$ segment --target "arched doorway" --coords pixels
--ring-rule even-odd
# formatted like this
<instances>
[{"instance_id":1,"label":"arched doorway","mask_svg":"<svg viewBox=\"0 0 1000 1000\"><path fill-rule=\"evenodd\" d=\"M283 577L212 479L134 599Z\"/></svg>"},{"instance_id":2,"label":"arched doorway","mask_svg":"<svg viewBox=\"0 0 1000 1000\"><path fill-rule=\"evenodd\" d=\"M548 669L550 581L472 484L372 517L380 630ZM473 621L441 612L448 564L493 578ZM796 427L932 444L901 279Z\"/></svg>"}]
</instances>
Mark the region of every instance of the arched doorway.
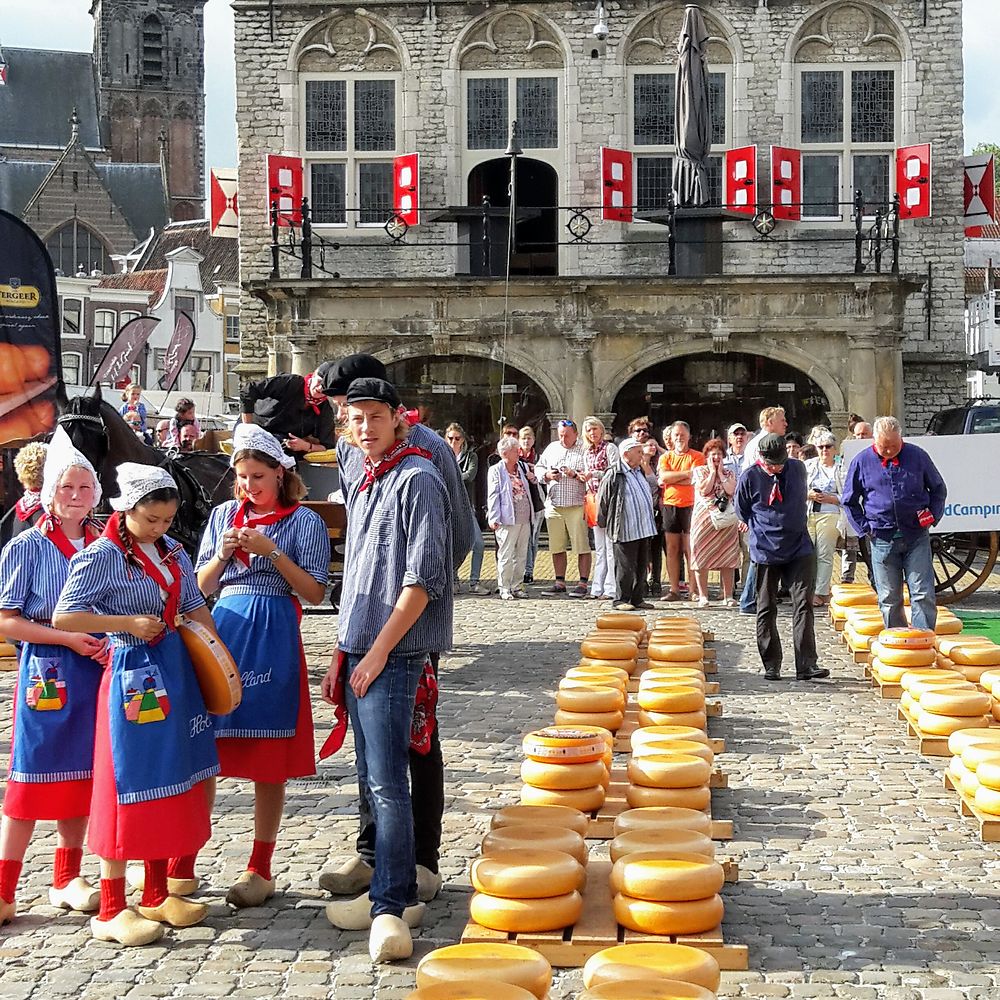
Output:
<instances>
[{"instance_id":1,"label":"arched doorway","mask_svg":"<svg viewBox=\"0 0 1000 1000\"><path fill-rule=\"evenodd\" d=\"M424 356L387 363L388 378L396 387L406 406L420 409L422 423L441 433L453 421L462 425L480 459L477 483L477 508L482 508L486 494L486 472L489 460L494 453L501 425L506 422L517 426L532 425L540 445L544 446L550 436L547 412L552 406L538 383L520 371L488 358L456 355L452 356Z\"/></svg>"},{"instance_id":2,"label":"arched doorway","mask_svg":"<svg viewBox=\"0 0 1000 1000\"><path fill-rule=\"evenodd\" d=\"M828 400L820 386L801 371L785 363L763 356L744 353L711 354L703 353L673 358L639 372L619 391L614 404L616 436L625 434L629 420L640 415L649 415L659 429L678 419L689 422L696 447L715 434L724 437L727 427L738 421L744 423L754 434L758 428L758 414L765 406L778 405L785 407L789 429L805 434L816 424L827 422Z\"/></svg>"},{"instance_id":3,"label":"arched doorway","mask_svg":"<svg viewBox=\"0 0 1000 1000\"><path fill-rule=\"evenodd\" d=\"M521 155L516 164L516 197L520 220L516 223L514 250L511 260L511 275L542 276L558 274L558 173L547 163ZM509 209L510 159L502 156L479 164L469 173L468 187L469 206L481 206L485 196L489 199L491 207ZM490 266L490 276L504 276L506 272L507 213L492 218L492 251Z\"/></svg>"}]
</instances>

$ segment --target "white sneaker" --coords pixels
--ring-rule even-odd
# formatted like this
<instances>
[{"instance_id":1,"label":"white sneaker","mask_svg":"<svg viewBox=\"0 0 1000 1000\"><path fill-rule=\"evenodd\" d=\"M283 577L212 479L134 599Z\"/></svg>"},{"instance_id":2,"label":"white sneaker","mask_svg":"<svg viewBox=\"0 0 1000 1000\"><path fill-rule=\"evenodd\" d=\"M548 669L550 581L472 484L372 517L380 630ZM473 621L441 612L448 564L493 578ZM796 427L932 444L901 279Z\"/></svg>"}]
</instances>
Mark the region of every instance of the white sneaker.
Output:
<instances>
[{"instance_id":1,"label":"white sneaker","mask_svg":"<svg viewBox=\"0 0 1000 1000\"><path fill-rule=\"evenodd\" d=\"M403 960L409 958L414 950L409 927L401 918L388 914L381 914L373 920L369 940L369 954L373 963L382 963Z\"/></svg>"},{"instance_id":2,"label":"white sneaker","mask_svg":"<svg viewBox=\"0 0 1000 1000\"><path fill-rule=\"evenodd\" d=\"M710 602L708 597L702 594L697 600L697 606L700 608L705 608L709 606Z\"/></svg>"},{"instance_id":3,"label":"white sneaker","mask_svg":"<svg viewBox=\"0 0 1000 1000\"><path fill-rule=\"evenodd\" d=\"M502 601L509 601L515 599L513 593L510 591L501 589L499 596Z\"/></svg>"}]
</instances>

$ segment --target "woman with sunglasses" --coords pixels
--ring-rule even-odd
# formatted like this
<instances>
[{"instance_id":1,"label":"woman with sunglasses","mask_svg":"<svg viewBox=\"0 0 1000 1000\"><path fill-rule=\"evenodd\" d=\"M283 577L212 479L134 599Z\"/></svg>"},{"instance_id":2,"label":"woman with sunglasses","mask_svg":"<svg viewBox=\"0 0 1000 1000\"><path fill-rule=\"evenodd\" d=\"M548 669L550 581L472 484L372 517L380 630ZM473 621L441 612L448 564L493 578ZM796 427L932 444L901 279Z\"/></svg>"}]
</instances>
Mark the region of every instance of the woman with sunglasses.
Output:
<instances>
[{"instance_id":1,"label":"woman with sunglasses","mask_svg":"<svg viewBox=\"0 0 1000 1000\"><path fill-rule=\"evenodd\" d=\"M478 522L476 498L479 461L476 451L470 447L465 431L460 424L453 422L446 427L445 438L455 455L468 496L471 509L473 513L474 529L472 536L472 550L469 592L473 594L487 594L488 590L480 586L480 578L484 552L484 544L483 535ZM454 584L454 593L459 593L461 588L456 569Z\"/></svg>"},{"instance_id":2,"label":"woman with sunglasses","mask_svg":"<svg viewBox=\"0 0 1000 1000\"><path fill-rule=\"evenodd\" d=\"M844 484L844 468L836 461L835 438L830 431L816 436L815 445L819 454L817 458L806 461L809 510L808 529L816 550L816 576L815 593L812 600L813 606L822 606L830 602L833 563L838 540L843 530L842 525L844 518L841 500Z\"/></svg>"}]
</instances>

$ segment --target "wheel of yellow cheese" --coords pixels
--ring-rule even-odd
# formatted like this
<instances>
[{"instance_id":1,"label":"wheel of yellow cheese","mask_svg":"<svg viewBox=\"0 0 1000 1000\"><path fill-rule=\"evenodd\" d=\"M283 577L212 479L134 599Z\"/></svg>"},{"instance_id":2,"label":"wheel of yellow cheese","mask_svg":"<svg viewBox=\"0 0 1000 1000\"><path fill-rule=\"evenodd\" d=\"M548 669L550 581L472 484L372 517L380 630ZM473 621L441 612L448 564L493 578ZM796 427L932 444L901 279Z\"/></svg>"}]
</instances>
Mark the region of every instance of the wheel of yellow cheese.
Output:
<instances>
[{"instance_id":1,"label":"wheel of yellow cheese","mask_svg":"<svg viewBox=\"0 0 1000 1000\"><path fill-rule=\"evenodd\" d=\"M1000 669L994 668L989 668L980 675L978 683L986 690L992 692L994 684L1000 685ZM995 694L1000 698L1000 687Z\"/></svg>"},{"instance_id":2,"label":"wheel of yellow cheese","mask_svg":"<svg viewBox=\"0 0 1000 1000\"><path fill-rule=\"evenodd\" d=\"M479 982L468 980L463 980L452 983L439 983L412 991L407 996L406 1000L534 1000L534 994L518 986L496 981L488 982Z\"/></svg>"},{"instance_id":3,"label":"wheel of yellow cheese","mask_svg":"<svg viewBox=\"0 0 1000 1000\"><path fill-rule=\"evenodd\" d=\"M703 810L709 807L711 800L710 788L706 785L687 788L655 788L639 785L629 784L626 791L626 800L631 808L640 808L648 806L674 806L684 808Z\"/></svg>"},{"instance_id":4,"label":"wheel of yellow cheese","mask_svg":"<svg viewBox=\"0 0 1000 1000\"><path fill-rule=\"evenodd\" d=\"M555 726L530 733L523 738L522 747L525 756L538 761L581 762L600 760L605 752L605 740L598 735L584 730L575 731L572 727Z\"/></svg>"},{"instance_id":5,"label":"wheel of yellow cheese","mask_svg":"<svg viewBox=\"0 0 1000 1000\"><path fill-rule=\"evenodd\" d=\"M1000 816L1000 791L980 783L975 795L975 806L981 811L988 814Z\"/></svg>"},{"instance_id":6,"label":"wheel of yellow cheese","mask_svg":"<svg viewBox=\"0 0 1000 1000\"><path fill-rule=\"evenodd\" d=\"M594 726L607 729L613 732L620 728L624 720L622 710L600 712L602 711L583 712L569 711L560 708L555 712L554 721L556 726L565 726L570 727L582 725Z\"/></svg>"},{"instance_id":7,"label":"wheel of yellow cheese","mask_svg":"<svg viewBox=\"0 0 1000 1000\"><path fill-rule=\"evenodd\" d=\"M648 827L626 831L615 836L609 846L610 856L613 863L628 855L646 855L668 858L679 857L700 857L714 861L715 853L714 843L707 834L688 829L660 827Z\"/></svg>"},{"instance_id":8,"label":"wheel of yellow cheese","mask_svg":"<svg viewBox=\"0 0 1000 1000\"><path fill-rule=\"evenodd\" d=\"M667 739L679 739L690 740L708 745L708 738L702 728L691 726L666 725L664 726L646 726L633 731L630 738L633 753L647 743Z\"/></svg>"},{"instance_id":9,"label":"wheel of yellow cheese","mask_svg":"<svg viewBox=\"0 0 1000 1000\"><path fill-rule=\"evenodd\" d=\"M704 681L705 675L699 661L693 661L682 664L659 666L655 660L647 663L646 667L639 676L640 685L667 680L694 678Z\"/></svg>"},{"instance_id":10,"label":"wheel of yellow cheese","mask_svg":"<svg viewBox=\"0 0 1000 1000\"><path fill-rule=\"evenodd\" d=\"M590 787L578 789L563 789L557 790L541 788L523 783L520 794L522 803L529 805L543 805L550 804L567 806L588 812L598 809L604 804L606 793L602 784L596 784Z\"/></svg>"},{"instance_id":11,"label":"wheel of yellow cheese","mask_svg":"<svg viewBox=\"0 0 1000 1000\"><path fill-rule=\"evenodd\" d=\"M688 830L711 837L712 827L711 819L703 812L694 809L681 807L640 807L624 811L614 819L613 832L616 838L632 831L647 830Z\"/></svg>"},{"instance_id":12,"label":"wheel of yellow cheese","mask_svg":"<svg viewBox=\"0 0 1000 1000\"><path fill-rule=\"evenodd\" d=\"M705 705L705 697L703 692L691 687L661 688L652 688L648 686L638 692L637 699L639 707L647 711L673 713L692 712L699 712L703 710Z\"/></svg>"},{"instance_id":13,"label":"wheel of yellow cheese","mask_svg":"<svg viewBox=\"0 0 1000 1000\"><path fill-rule=\"evenodd\" d=\"M611 887L613 891L637 899L652 901L689 901L705 899L720 892L725 882L723 867L714 860L696 860L656 857L653 852L641 852L619 858L614 864L611 875Z\"/></svg>"},{"instance_id":14,"label":"wheel of yellow cheese","mask_svg":"<svg viewBox=\"0 0 1000 1000\"><path fill-rule=\"evenodd\" d=\"M920 711L916 720L917 726L924 734L931 735L947 736L958 729L979 727L984 728L990 726L990 716L972 717L961 716L939 715L924 711Z\"/></svg>"},{"instance_id":15,"label":"wheel of yellow cheese","mask_svg":"<svg viewBox=\"0 0 1000 1000\"><path fill-rule=\"evenodd\" d=\"M655 641L651 639L648 648L648 659L657 659L669 661L693 661L700 660L703 655L703 646L693 643L674 643Z\"/></svg>"},{"instance_id":16,"label":"wheel of yellow cheese","mask_svg":"<svg viewBox=\"0 0 1000 1000\"><path fill-rule=\"evenodd\" d=\"M930 630L920 629L912 628L891 628L883 629L879 634L879 643L886 648L931 649L935 647L935 633Z\"/></svg>"},{"instance_id":17,"label":"wheel of yellow cheese","mask_svg":"<svg viewBox=\"0 0 1000 1000\"><path fill-rule=\"evenodd\" d=\"M688 726L702 730L705 729L707 719L705 711L679 712L650 712L640 708L638 715L640 727L653 727L673 725L680 726Z\"/></svg>"},{"instance_id":18,"label":"wheel of yellow cheese","mask_svg":"<svg viewBox=\"0 0 1000 1000\"><path fill-rule=\"evenodd\" d=\"M623 694L628 690L628 680L618 674L593 672L581 674L575 672L571 669L559 682L559 690L610 687Z\"/></svg>"},{"instance_id":19,"label":"wheel of yellow cheese","mask_svg":"<svg viewBox=\"0 0 1000 1000\"><path fill-rule=\"evenodd\" d=\"M981 760L975 772L980 785L992 791L1000 792L1000 751L987 758Z\"/></svg>"},{"instance_id":20,"label":"wheel of yellow cheese","mask_svg":"<svg viewBox=\"0 0 1000 1000\"><path fill-rule=\"evenodd\" d=\"M581 652L585 656L607 660L634 660L636 656L636 643L623 640L605 639L584 639L581 644Z\"/></svg>"},{"instance_id":21,"label":"wheel of yellow cheese","mask_svg":"<svg viewBox=\"0 0 1000 1000\"><path fill-rule=\"evenodd\" d=\"M936 660L936 651L932 648L899 648L887 647L879 643L878 649L873 651L882 662L892 666L913 667L932 666Z\"/></svg>"},{"instance_id":22,"label":"wheel of yellow cheese","mask_svg":"<svg viewBox=\"0 0 1000 1000\"><path fill-rule=\"evenodd\" d=\"M954 646L948 654L956 665L989 666L1000 666L1000 646L982 644L969 646Z\"/></svg>"},{"instance_id":23,"label":"wheel of yellow cheese","mask_svg":"<svg viewBox=\"0 0 1000 1000\"><path fill-rule=\"evenodd\" d=\"M951 679L939 682L932 678L924 678L910 686L909 692L916 701L921 702L926 695L933 692L951 692L976 691L975 686L961 679Z\"/></svg>"},{"instance_id":24,"label":"wheel of yellow cheese","mask_svg":"<svg viewBox=\"0 0 1000 1000\"><path fill-rule=\"evenodd\" d=\"M475 922L489 929L511 933L523 933L552 931L572 926L579 919L583 906L582 895L575 891L552 897L532 899L501 898L481 893L474 893L470 901L470 915Z\"/></svg>"},{"instance_id":25,"label":"wheel of yellow cheese","mask_svg":"<svg viewBox=\"0 0 1000 1000\"><path fill-rule=\"evenodd\" d=\"M936 635L943 636L953 635L961 633L963 629L963 624L960 618L941 615L941 609L938 610L938 619L935 626L935 631Z\"/></svg>"},{"instance_id":26,"label":"wheel of yellow cheese","mask_svg":"<svg viewBox=\"0 0 1000 1000\"><path fill-rule=\"evenodd\" d=\"M917 668L906 670L900 681L903 690L909 691L913 685L925 679L930 679L932 683L961 683L964 679L958 672L940 670L936 668Z\"/></svg>"},{"instance_id":27,"label":"wheel of yellow cheese","mask_svg":"<svg viewBox=\"0 0 1000 1000\"><path fill-rule=\"evenodd\" d=\"M707 784L711 775L711 765L701 758L692 755L678 754L674 755L661 754L632 757L627 766L628 779L632 784L655 788L689 788L699 785Z\"/></svg>"},{"instance_id":28,"label":"wheel of yellow cheese","mask_svg":"<svg viewBox=\"0 0 1000 1000\"><path fill-rule=\"evenodd\" d=\"M963 730L958 730L950 735L948 741L948 749L954 755L961 756L967 747L974 745L980 746L995 745L1000 753L1000 728L983 729L976 727Z\"/></svg>"},{"instance_id":29,"label":"wheel of yellow cheese","mask_svg":"<svg viewBox=\"0 0 1000 1000\"><path fill-rule=\"evenodd\" d=\"M954 784L970 797L974 797L980 783L975 772L966 767L960 757L953 757L947 768Z\"/></svg>"},{"instance_id":30,"label":"wheel of yellow cheese","mask_svg":"<svg viewBox=\"0 0 1000 1000\"><path fill-rule=\"evenodd\" d=\"M624 710L625 698L620 689L616 688L595 686L565 687L560 686L556 696L556 704L560 710L578 713L618 713Z\"/></svg>"},{"instance_id":31,"label":"wheel of yellow cheese","mask_svg":"<svg viewBox=\"0 0 1000 1000\"><path fill-rule=\"evenodd\" d=\"M907 668L885 664L877 657L872 659L870 666L874 676L886 683L899 683Z\"/></svg>"},{"instance_id":32,"label":"wheel of yellow cheese","mask_svg":"<svg viewBox=\"0 0 1000 1000\"><path fill-rule=\"evenodd\" d=\"M583 836L574 830L563 827L557 827L512 825L493 829L485 835L481 845L481 852L484 857L503 851L531 849L559 851L568 854L582 865L586 865L588 858L588 849Z\"/></svg>"},{"instance_id":33,"label":"wheel of yellow cheese","mask_svg":"<svg viewBox=\"0 0 1000 1000\"><path fill-rule=\"evenodd\" d=\"M972 743L967 744L960 754L955 755L952 759L959 759L973 773L977 772L980 764L984 762L990 762L996 759L1000 759L1000 747L996 743Z\"/></svg>"},{"instance_id":34,"label":"wheel of yellow cheese","mask_svg":"<svg viewBox=\"0 0 1000 1000\"><path fill-rule=\"evenodd\" d=\"M581 889L585 878L585 869L572 856L563 852L540 849L520 848L497 851L475 860L471 867L471 882L476 891L499 897L522 899L557 896Z\"/></svg>"},{"instance_id":35,"label":"wheel of yellow cheese","mask_svg":"<svg viewBox=\"0 0 1000 1000\"><path fill-rule=\"evenodd\" d=\"M642 633L646 627L646 623L642 616L630 613L614 612L607 612L598 616L596 624L599 629L629 629Z\"/></svg>"},{"instance_id":36,"label":"wheel of yellow cheese","mask_svg":"<svg viewBox=\"0 0 1000 1000\"><path fill-rule=\"evenodd\" d=\"M940 636L937 641L938 652L953 659L952 652L959 647L982 646L991 648L995 645L992 640L985 636L970 634L963 634L956 636Z\"/></svg>"},{"instance_id":37,"label":"wheel of yellow cheese","mask_svg":"<svg viewBox=\"0 0 1000 1000\"><path fill-rule=\"evenodd\" d=\"M526 990L539 1000L545 1000L552 983L552 970L547 960L534 950L522 946L504 943L485 943L452 945L430 952L421 959L417 967L416 980L418 988L425 988L441 983L455 983L463 980L478 983L498 982L518 986Z\"/></svg>"},{"instance_id":38,"label":"wheel of yellow cheese","mask_svg":"<svg viewBox=\"0 0 1000 1000\"><path fill-rule=\"evenodd\" d=\"M583 985L589 989L602 984L654 977L677 980L701 986L712 991L718 990L721 976L717 960L707 952L697 948L667 943L636 943L613 946L596 953L585 963L583 971Z\"/></svg>"},{"instance_id":39,"label":"wheel of yellow cheese","mask_svg":"<svg viewBox=\"0 0 1000 1000\"><path fill-rule=\"evenodd\" d=\"M965 679L975 684L981 685L981 680L982 676L994 668L988 665L979 665L955 664L954 669L958 671Z\"/></svg>"},{"instance_id":40,"label":"wheel of yellow cheese","mask_svg":"<svg viewBox=\"0 0 1000 1000\"><path fill-rule=\"evenodd\" d=\"M982 716L990 711L991 699L989 694L975 690L963 690L951 688L931 690L921 693L919 701L922 710L939 715L964 716Z\"/></svg>"},{"instance_id":41,"label":"wheel of yellow cheese","mask_svg":"<svg viewBox=\"0 0 1000 1000\"><path fill-rule=\"evenodd\" d=\"M877 604L877 596L875 591L870 589L860 589L853 591L847 591L839 592L837 596L837 600L840 605L846 608Z\"/></svg>"},{"instance_id":42,"label":"wheel of yellow cheese","mask_svg":"<svg viewBox=\"0 0 1000 1000\"><path fill-rule=\"evenodd\" d=\"M672 693L681 688L692 688L699 693L703 702L706 690L706 682L703 675L671 676L656 675L644 680L640 679L637 695L641 697L644 693L665 692ZM634 700L639 701L638 697Z\"/></svg>"},{"instance_id":43,"label":"wheel of yellow cheese","mask_svg":"<svg viewBox=\"0 0 1000 1000\"><path fill-rule=\"evenodd\" d=\"M664 754L686 754L698 757L711 765L714 761L714 752L705 744L690 740L669 740L665 739L641 744L638 748L632 748L632 759L638 759L646 756Z\"/></svg>"},{"instance_id":44,"label":"wheel of yellow cheese","mask_svg":"<svg viewBox=\"0 0 1000 1000\"><path fill-rule=\"evenodd\" d=\"M675 980L659 979L648 979L604 984L587 989L579 995L579 1000L717 1000L714 993L700 986Z\"/></svg>"},{"instance_id":45,"label":"wheel of yellow cheese","mask_svg":"<svg viewBox=\"0 0 1000 1000\"><path fill-rule=\"evenodd\" d=\"M583 763L574 763L568 764L536 761L529 758L522 762L520 773L522 781L537 788L555 790L578 789L589 788L601 783L607 775L607 768L602 760Z\"/></svg>"},{"instance_id":46,"label":"wheel of yellow cheese","mask_svg":"<svg viewBox=\"0 0 1000 1000\"><path fill-rule=\"evenodd\" d=\"M596 665L598 666L578 666L569 668L564 676L565 680L580 680L589 682L595 679L602 680L609 678L613 678L622 685L627 687L630 674L623 669L615 667Z\"/></svg>"},{"instance_id":47,"label":"wheel of yellow cheese","mask_svg":"<svg viewBox=\"0 0 1000 1000\"><path fill-rule=\"evenodd\" d=\"M578 809L571 809L567 806L505 806L494 813L489 825L495 830L499 830L506 826L561 826L583 837L590 825L590 818Z\"/></svg>"},{"instance_id":48,"label":"wheel of yellow cheese","mask_svg":"<svg viewBox=\"0 0 1000 1000\"><path fill-rule=\"evenodd\" d=\"M614 913L619 924L633 931L650 934L675 935L704 933L720 925L724 915L724 904L719 894L703 899L676 902L640 900L618 892L613 901Z\"/></svg>"}]
</instances>

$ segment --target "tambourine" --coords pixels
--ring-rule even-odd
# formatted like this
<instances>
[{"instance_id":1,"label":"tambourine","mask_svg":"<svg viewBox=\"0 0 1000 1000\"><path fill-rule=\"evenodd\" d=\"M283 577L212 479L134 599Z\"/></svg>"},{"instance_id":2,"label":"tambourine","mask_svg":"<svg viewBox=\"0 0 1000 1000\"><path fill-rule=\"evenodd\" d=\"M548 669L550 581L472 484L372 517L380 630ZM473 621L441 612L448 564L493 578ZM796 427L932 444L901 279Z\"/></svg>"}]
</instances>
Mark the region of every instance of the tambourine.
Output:
<instances>
[{"instance_id":1,"label":"tambourine","mask_svg":"<svg viewBox=\"0 0 1000 1000\"><path fill-rule=\"evenodd\" d=\"M206 707L211 715L228 715L240 705L242 697L242 686L239 670L229 650L213 632L201 624L186 617L178 620L177 629L191 658Z\"/></svg>"}]
</instances>

